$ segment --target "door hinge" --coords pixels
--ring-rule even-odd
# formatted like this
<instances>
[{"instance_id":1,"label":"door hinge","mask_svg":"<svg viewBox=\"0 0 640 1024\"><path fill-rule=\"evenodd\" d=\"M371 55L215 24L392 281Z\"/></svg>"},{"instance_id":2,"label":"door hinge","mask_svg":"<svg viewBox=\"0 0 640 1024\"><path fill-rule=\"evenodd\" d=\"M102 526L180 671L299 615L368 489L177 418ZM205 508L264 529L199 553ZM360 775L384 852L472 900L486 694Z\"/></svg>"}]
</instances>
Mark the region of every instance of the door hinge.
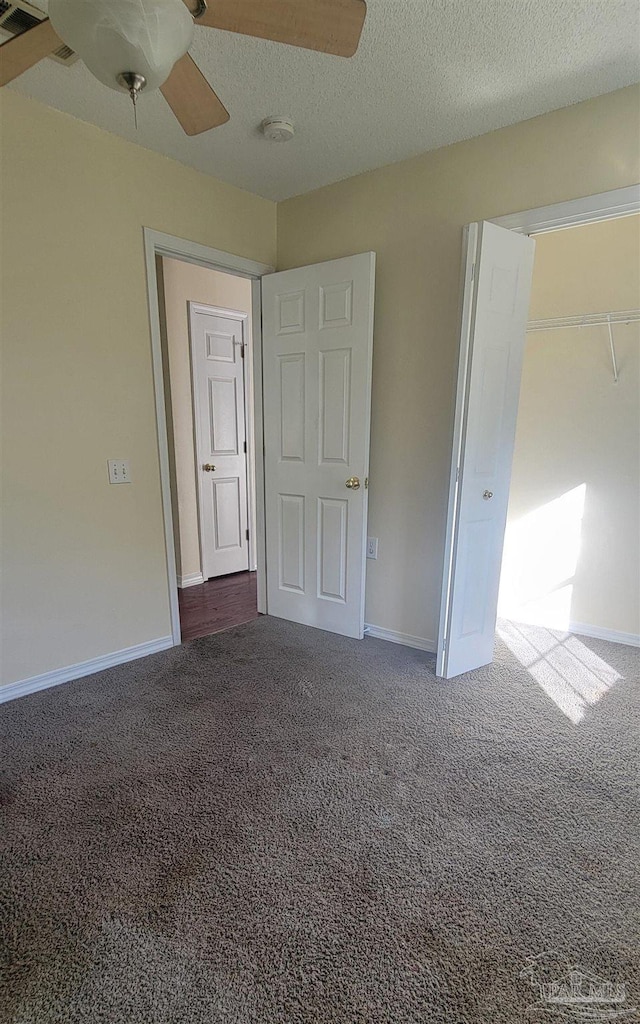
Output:
<instances>
[{"instance_id":1,"label":"door hinge","mask_svg":"<svg viewBox=\"0 0 640 1024\"><path fill-rule=\"evenodd\" d=\"M246 534L246 540L249 540L249 529L247 528L245 532Z\"/></svg>"},{"instance_id":2,"label":"door hinge","mask_svg":"<svg viewBox=\"0 0 640 1024\"><path fill-rule=\"evenodd\" d=\"M471 280L473 281L475 277L475 275L476 263L474 262L472 263L471 274Z\"/></svg>"},{"instance_id":3,"label":"door hinge","mask_svg":"<svg viewBox=\"0 0 640 1024\"><path fill-rule=\"evenodd\" d=\"M244 452L246 455L247 451L247 444L246 439L243 444Z\"/></svg>"},{"instance_id":4,"label":"door hinge","mask_svg":"<svg viewBox=\"0 0 640 1024\"><path fill-rule=\"evenodd\" d=\"M240 345L241 357L243 360L245 357L245 345L244 343Z\"/></svg>"},{"instance_id":5,"label":"door hinge","mask_svg":"<svg viewBox=\"0 0 640 1024\"><path fill-rule=\"evenodd\" d=\"M459 480L460 473L460 469L458 466L456 469L456 482L460 481Z\"/></svg>"}]
</instances>

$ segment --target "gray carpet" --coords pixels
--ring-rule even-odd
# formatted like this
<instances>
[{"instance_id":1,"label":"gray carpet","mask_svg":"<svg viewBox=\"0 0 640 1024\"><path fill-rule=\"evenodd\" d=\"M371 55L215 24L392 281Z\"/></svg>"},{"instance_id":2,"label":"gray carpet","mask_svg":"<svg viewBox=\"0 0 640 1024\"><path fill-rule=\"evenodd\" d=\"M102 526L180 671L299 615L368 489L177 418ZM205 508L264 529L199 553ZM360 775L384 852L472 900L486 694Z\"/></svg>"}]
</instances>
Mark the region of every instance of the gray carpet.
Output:
<instances>
[{"instance_id":1,"label":"gray carpet","mask_svg":"<svg viewBox=\"0 0 640 1024\"><path fill-rule=\"evenodd\" d=\"M570 964L627 987L625 1009L640 1005L637 651L585 639L571 649L522 636L536 679L501 642L496 665L446 683L433 678L433 657L376 640L352 641L272 619L263 620L0 707L2 754L2 928L8 963L0 994L2 1024L279 1024L283 1022L382 1024L501 1024L554 1019L540 1002L540 979L559 980ZM563 676L583 707L577 723L552 698L554 674Z\"/></svg>"}]
</instances>

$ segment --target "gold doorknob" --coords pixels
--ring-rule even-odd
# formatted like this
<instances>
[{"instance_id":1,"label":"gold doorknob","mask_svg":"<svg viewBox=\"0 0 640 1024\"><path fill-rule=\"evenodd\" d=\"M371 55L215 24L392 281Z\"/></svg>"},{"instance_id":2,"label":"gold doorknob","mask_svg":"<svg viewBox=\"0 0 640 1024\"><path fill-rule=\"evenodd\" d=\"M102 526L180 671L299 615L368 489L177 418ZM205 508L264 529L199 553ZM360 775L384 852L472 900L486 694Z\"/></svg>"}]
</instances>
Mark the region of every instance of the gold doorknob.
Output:
<instances>
[{"instance_id":1,"label":"gold doorknob","mask_svg":"<svg viewBox=\"0 0 640 1024\"><path fill-rule=\"evenodd\" d=\"M207 463L203 465L203 470L207 472L211 472L215 471L215 465Z\"/></svg>"},{"instance_id":2,"label":"gold doorknob","mask_svg":"<svg viewBox=\"0 0 640 1024\"><path fill-rule=\"evenodd\" d=\"M346 486L347 488L356 490L360 488L361 484L359 478L354 476L349 478L346 482Z\"/></svg>"}]
</instances>

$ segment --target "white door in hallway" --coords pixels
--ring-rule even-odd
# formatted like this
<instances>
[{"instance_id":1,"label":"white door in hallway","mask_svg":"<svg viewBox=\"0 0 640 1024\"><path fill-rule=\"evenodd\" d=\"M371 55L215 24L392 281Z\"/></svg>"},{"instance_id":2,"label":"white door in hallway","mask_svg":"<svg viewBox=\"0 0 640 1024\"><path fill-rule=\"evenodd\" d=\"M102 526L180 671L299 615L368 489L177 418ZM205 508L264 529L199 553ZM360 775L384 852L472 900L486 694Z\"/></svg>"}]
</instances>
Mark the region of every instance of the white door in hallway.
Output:
<instances>
[{"instance_id":1,"label":"white door in hallway","mask_svg":"<svg viewBox=\"0 0 640 1024\"><path fill-rule=\"evenodd\" d=\"M468 227L465 288L444 568L436 673L447 679L493 661L497 604L522 368L533 266L535 240L485 221Z\"/></svg>"},{"instance_id":2,"label":"white door in hallway","mask_svg":"<svg viewBox=\"0 0 640 1024\"><path fill-rule=\"evenodd\" d=\"M246 430L244 368L246 316L189 302L196 452L196 472L199 500L201 557L204 579L249 569Z\"/></svg>"},{"instance_id":3,"label":"white door in hallway","mask_svg":"<svg viewBox=\"0 0 640 1024\"><path fill-rule=\"evenodd\" d=\"M264 392L267 613L359 639L364 631L364 600L372 362L375 253L363 254L269 275L262 279L263 311L263 384Z\"/></svg>"}]
</instances>

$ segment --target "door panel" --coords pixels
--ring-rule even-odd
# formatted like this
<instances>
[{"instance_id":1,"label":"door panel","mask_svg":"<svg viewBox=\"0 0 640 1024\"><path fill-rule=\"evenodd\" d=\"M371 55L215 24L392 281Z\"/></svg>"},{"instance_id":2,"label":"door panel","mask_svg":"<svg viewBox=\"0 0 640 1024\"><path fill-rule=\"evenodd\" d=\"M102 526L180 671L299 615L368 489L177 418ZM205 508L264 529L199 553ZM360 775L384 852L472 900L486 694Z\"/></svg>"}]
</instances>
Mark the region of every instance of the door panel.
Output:
<instances>
[{"instance_id":1,"label":"door panel","mask_svg":"<svg viewBox=\"0 0 640 1024\"><path fill-rule=\"evenodd\" d=\"M213 481L213 492L214 526L216 549L220 551L233 548L237 549L242 546L241 529L241 500L239 482L236 477L225 479L217 479Z\"/></svg>"},{"instance_id":2,"label":"door panel","mask_svg":"<svg viewBox=\"0 0 640 1024\"><path fill-rule=\"evenodd\" d=\"M469 226L467 268L463 316L443 586L436 673L447 678L492 662L503 542L505 528L534 253L534 240L486 222Z\"/></svg>"},{"instance_id":3,"label":"door panel","mask_svg":"<svg viewBox=\"0 0 640 1024\"><path fill-rule=\"evenodd\" d=\"M340 463L346 466L349 462L351 372L351 349L338 349L320 352L320 407L319 446L321 463Z\"/></svg>"},{"instance_id":4,"label":"door panel","mask_svg":"<svg viewBox=\"0 0 640 1024\"><path fill-rule=\"evenodd\" d=\"M280 407L281 411L279 427L280 449L280 460L304 462L305 402L305 357L303 352L290 355L278 357L280 365Z\"/></svg>"},{"instance_id":5,"label":"door panel","mask_svg":"<svg viewBox=\"0 0 640 1024\"><path fill-rule=\"evenodd\" d=\"M190 306L190 319L198 486L203 573L204 579L249 569L246 433L244 394L244 322L242 318L212 310L193 302Z\"/></svg>"},{"instance_id":6,"label":"door panel","mask_svg":"<svg viewBox=\"0 0 640 1024\"><path fill-rule=\"evenodd\" d=\"M278 550L280 571L279 576L279 589L304 593L305 588L304 567L304 495L279 494Z\"/></svg>"},{"instance_id":7,"label":"door panel","mask_svg":"<svg viewBox=\"0 0 640 1024\"><path fill-rule=\"evenodd\" d=\"M238 455L239 438L240 432L238 420L238 382L236 378L228 377L209 377L209 386L210 451L212 456Z\"/></svg>"},{"instance_id":8,"label":"door panel","mask_svg":"<svg viewBox=\"0 0 640 1024\"><path fill-rule=\"evenodd\" d=\"M220 331L206 331L207 358L219 361L234 364L236 360L235 346L236 338L235 332L218 330Z\"/></svg>"},{"instance_id":9,"label":"door panel","mask_svg":"<svg viewBox=\"0 0 640 1024\"><path fill-rule=\"evenodd\" d=\"M347 500L320 498L318 504L318 597L325 600L331 600L346 603L347 546L348 528L348 505Z\"/></svg>"},{"instance_id":10,"label":"door panel","mask_svg":"<svg viewBox=\"0 0 640 1024\"><path fill-rule=\"evenodd\" d=\"M263 359L265 447L265 488L267 535L267 601L268 613L358 638L363 637L367 496L365 481L368 475L373 327L374 253L360 255L263 277ZM360 489L346 487L352 476L360 478Z\"/></svg>"}]
</instances>

